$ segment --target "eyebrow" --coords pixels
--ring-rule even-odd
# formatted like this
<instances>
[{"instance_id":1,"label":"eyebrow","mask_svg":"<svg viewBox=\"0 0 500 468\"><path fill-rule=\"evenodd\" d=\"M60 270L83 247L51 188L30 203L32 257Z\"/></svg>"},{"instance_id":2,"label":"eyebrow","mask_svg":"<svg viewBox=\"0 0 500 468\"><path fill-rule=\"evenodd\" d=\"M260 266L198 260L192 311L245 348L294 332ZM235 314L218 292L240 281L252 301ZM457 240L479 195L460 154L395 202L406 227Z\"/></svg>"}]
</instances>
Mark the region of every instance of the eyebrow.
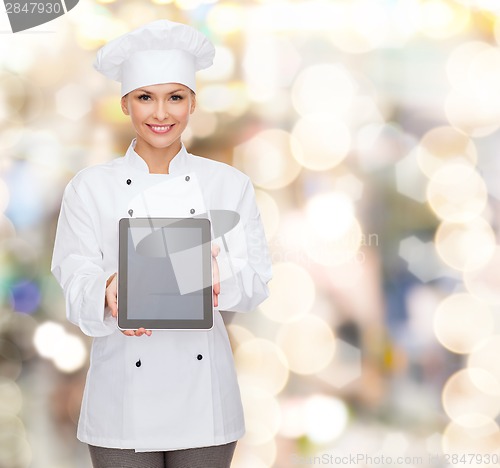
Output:
<instances>
[{"instance_id":1,"label":"eyebrow","mask_svg":"<svg viewBox=\"0 0 500 468\"><path fill-rule=\"evenodd\" d=\"M144 93L150 95L154 95L155 93L142 88L138 88L136 91ZM180 92L184 92L187 91L181 88L180 88L178 89L167 93L165 94L172 95Z\"/></svg>"}]
</instances>

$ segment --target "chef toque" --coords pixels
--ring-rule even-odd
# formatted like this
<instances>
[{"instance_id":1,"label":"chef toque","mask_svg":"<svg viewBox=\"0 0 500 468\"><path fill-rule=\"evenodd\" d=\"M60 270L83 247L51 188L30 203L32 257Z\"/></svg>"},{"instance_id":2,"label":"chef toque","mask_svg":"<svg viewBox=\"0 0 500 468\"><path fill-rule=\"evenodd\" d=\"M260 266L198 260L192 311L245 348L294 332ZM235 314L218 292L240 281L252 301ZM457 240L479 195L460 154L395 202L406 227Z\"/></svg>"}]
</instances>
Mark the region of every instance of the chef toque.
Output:
<instances>
[{"instance_id":1,"label":"chef toque","mask_svg":"<svg viewBox=\"0 0 500 468\"><path fill-rule=\"evenodd\" d=\"M95 69L107 77L117 81L121 82L121 97L132 91L142 86L166 83L181 83L196 92L195 72L207 68L212 65L215 52L214 46L202 33L187 25L166 20L159 20L147 24L113 40L98 50L94 65Z\"/></svg>"}]
</instances>

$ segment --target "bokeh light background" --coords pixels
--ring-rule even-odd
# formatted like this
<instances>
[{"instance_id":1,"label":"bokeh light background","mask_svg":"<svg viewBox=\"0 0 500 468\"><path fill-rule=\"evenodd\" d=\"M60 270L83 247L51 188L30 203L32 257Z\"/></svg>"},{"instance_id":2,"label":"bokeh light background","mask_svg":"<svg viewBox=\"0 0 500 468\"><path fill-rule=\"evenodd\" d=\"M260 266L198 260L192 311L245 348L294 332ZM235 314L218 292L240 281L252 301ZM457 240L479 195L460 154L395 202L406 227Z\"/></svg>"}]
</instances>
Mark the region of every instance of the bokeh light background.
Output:
<instances>
[{"instance_id":1,"label":"bokeh light background","mask_svg":"<svg viewBox=\"0 0 500 468\"><path fill-rule=\"evenodd\" d=\"M233 164L253 180L274 263L271 298L254 313L235 315L229 326L247 420L247 434L237 447L234 468L310 466L321 454L362 456L357 466L464 466L437 456L444 453L490 454L492 463L500 454L500 248L498 244L500 184L500 3L496 0L307 0L303 1L83 0L69 14L25 33L11 34L4 14L0 44L0 464L1 468L58 468L91 467L85 446L76 441L75 430L91 342L65 319L63 296L49 271L56 222L63 188L78 169L122 155L134 135L119 106L119 85L106 80L91 68L95 52L104 42L146 22L164 17L185 22L203 30L217 46L215 67L199 75L198 107L184 140L191 152ZM368 460L376 456L395 457L392 465ZM467 466L484 466L486 459L468 460Z\"/></svg>"}]
</instances>

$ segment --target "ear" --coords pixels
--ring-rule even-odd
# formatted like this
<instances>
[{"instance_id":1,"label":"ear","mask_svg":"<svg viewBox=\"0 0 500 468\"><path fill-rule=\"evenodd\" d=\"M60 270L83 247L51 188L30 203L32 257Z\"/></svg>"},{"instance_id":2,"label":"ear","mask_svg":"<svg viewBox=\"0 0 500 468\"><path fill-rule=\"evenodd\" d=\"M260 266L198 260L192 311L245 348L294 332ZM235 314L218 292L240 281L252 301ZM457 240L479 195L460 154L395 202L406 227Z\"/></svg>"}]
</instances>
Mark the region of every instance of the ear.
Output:
<instances>
[{"instance_id":1,"label":"ear","mask_svg":"<svg viewBox=\"0 0 500 468\"><path fill-rule=\"evenodd\" d=\"M122 111L125 115L129 115L128 104L128 95L129 94L125 95L121 98L121 107Z\"/></svg>"},{"instance_id":2,"label":"ear","mask_svg":"<svg viewBox=\"0 0 500 468\"><path fill-rule=\"evenodd\" d=\"M191 93L191 103L190 114L193 114L194 110L195 112L196 104L196 95L193 93Z\"/></svg>"}]
</instances>

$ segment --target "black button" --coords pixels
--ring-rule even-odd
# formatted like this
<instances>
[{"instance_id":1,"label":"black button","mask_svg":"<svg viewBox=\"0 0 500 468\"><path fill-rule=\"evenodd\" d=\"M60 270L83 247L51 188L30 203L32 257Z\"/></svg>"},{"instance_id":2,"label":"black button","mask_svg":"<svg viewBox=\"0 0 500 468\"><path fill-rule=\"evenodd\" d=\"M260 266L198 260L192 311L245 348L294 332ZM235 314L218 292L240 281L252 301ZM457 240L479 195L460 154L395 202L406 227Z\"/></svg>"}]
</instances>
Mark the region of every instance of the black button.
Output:
<instances>
[{"instance_id":1,"label":"black button","mask_svg":"<svg viewBox=\"0 0 500 468\"><path fill-rule=\"evenodd\" d=\"M195 209L191 209L190 212L192 214L196 213L195 212Z\"/></svg>"},{"instance_id":2,"label":"black button","mask_svg":"<svg viewBox=\"0 0 500 468\"><path fill-rule=\"evenodd\" d=\"M128 209L128 213L131 217L133 215L133 211L131 208L129 211Z\"/></svg>"},{"instance_id":3,"label":"black button","mask_svg":"<svg viewBox=\"0 0 500 468\"><path fill-rule=\"evenodd\" d=\"M127 179L126 183L128 184L126 185L130 185L132 183L131 179Z\"/></svg>"},{"instance_id":4,"label":"black button","mask_svg":"<svg viewBox=\"0 0 500 468\"><path fill-rule=\"evenodd\" d=\"M136 363L136 367L141 367L141 362L139 359Z\"/></svg>"},{"instance_id":5,"label":"black button","mask_svg":"<svg viewBox=\"0 0 500 468\"><path fill-rule=\"evenodd\" d=\"M185 181L189 181L190 180L190 176L186 176L185 179Z\"/></svg>"},{"instance_id":6,"label":"black button","mask_svg":"<svg viewBox=\"0 0 500 468\"><path fill-rule=\"evenodd\" d=\"M200 353L198 356L197 354L197 359L200 360L204 359L203 358L203 357Z\"/></svg>"}]
</instances>

